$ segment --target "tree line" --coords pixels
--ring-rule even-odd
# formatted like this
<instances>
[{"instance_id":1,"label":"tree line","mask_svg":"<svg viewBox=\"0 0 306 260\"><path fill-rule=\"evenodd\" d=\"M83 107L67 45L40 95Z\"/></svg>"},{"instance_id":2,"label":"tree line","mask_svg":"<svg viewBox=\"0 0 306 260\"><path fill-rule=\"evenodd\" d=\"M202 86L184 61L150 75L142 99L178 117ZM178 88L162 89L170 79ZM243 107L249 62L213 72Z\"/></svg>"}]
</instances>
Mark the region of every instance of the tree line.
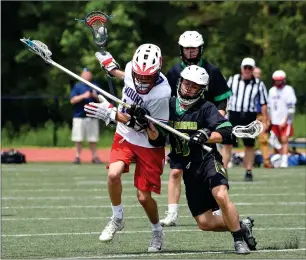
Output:
<instances>
[{"instance_id":1,"label":"tree line","mask_svg":"<svg viewBox=\"0 0 306 260\"><path fill-rule=\"evenodd\" d=\"M304 86L306 79L306 2L243 1L193 2L188 1L182 2L171 1L167 2L135 1L77 1L73 2L42 1L2 2L2 96L21 95L46 95L62 97L59 101L59 107L67 106L67 98L73 81L71 77L56 68L46 64L23 46L19 40L23 37L39 40L47 44L52 53L52 58L61 65L78 74L84 66L92 71L96 80L108 91L105 74L101 69L94 55L99 49L93 42L90 30L82 23L74 19L83 19L87 13L97 10L113 15L108 29L109 37L106 49L111 52L122 67L131 59L134 52L141 43L153 43L161 47L163 58L163 72L166 73L179 59L178 38L186 30L196 30L202 34L205 42L204 49L204 58L216 66L220 68L226 78L240 72L240 63L244 57L253 57L263 72L263 79L267 87L271 88L271 77L273 72L278 69L282 69L287 73L288 81L294 88L298 97L298 108L299 112L305 112L305 97ZM119 88L123 87L121 82L114 80L114 84ZM10 109L14 110L18 109L18 104L14 106L7 104ZM10 118L4 114L2 121Z\"/></svg>"}]
</instances>

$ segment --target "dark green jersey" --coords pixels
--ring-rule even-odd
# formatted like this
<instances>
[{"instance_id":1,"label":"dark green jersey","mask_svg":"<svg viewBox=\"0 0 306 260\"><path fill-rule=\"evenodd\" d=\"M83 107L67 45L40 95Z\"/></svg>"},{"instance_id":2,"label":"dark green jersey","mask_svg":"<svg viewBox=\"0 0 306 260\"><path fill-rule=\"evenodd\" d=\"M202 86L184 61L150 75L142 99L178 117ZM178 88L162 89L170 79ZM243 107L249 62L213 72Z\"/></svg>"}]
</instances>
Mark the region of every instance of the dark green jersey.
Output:
<instances>
[{"instance_id":1,"label":"dark green jersey","mask_svg":"<svg viewBox=\"0 0 306 260\"><path fill-rule=\"evenodd\" d=\"M172 97L170 100L170 110L169 125L175 129L189 136L193 135L198 129L208 128L211 132L224 127L231 127L231 124L222 116L214 105L208 101L201 99L186 111L182 109L179 104L178 98ZM176 135L170 133L169 139L171 147L171 151L169 155L170 159L175 161L184 163L195 162L202 162L206 158L213 156L218 160L222 162L222 158L217 150L215 144L207 145L213 148L213 152L209 154L203 149L199 145L189 146L188 141L182 139Z\"/></svg>"}]
</instances>

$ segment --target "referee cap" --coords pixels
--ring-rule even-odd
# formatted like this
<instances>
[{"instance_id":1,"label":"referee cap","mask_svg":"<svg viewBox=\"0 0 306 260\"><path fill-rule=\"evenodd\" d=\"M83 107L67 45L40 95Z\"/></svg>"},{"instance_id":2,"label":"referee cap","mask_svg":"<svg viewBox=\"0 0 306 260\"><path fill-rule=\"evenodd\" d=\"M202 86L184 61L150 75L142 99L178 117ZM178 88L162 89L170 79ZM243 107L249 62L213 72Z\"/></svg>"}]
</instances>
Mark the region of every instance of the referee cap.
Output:
<instances>
[{"instance_id":1,"label":"referee cap","mask_svg":"<svg viewBox=\"0 0 306 260\"><path fill-rule=\"evenodd\" d=\"M248 58L245 58L242 60L241 67L243 67L247 65L252 66L254 69L256 65L255 64L255 60L252 58L246 57Z\"/></svg>"}]
</instances>

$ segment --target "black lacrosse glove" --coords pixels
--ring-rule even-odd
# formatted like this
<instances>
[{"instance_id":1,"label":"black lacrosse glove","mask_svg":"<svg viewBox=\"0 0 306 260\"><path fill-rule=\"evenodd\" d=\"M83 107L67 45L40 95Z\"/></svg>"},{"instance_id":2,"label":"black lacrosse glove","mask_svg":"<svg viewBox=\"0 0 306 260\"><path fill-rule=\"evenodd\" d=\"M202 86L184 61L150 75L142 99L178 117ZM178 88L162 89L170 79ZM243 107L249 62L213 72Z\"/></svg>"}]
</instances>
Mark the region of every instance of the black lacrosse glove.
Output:
<instances>
[{"instance_id":1,"label":"black lacrosse glove","mask_svg":"<svg viewBox=\"0 0 306 260\"><path fill-rule=\"evenodd\" d=\"M127 126L134 129L134 130L138 132L143 130L149 127L149 122L146 118L145 115L150 115L149 111L143 107L142 107L139 105L132 105L130 109L127 110L127 112L131 117L131 119L126 123L126 127Z\"/></svg>"},{"instance_id":2,"label":"black lacrosse glove","mask_svg":"<svg viewBox=\"0 0 306 260\"><path fill-rule=\"evenodd\" d=\"M197 132L190 136L189 144L190 143L192 145L203 145L207 142L211 135L211 131L209 129L205 128L203 129L199 129Z\"/></svg>"}]
</instances>

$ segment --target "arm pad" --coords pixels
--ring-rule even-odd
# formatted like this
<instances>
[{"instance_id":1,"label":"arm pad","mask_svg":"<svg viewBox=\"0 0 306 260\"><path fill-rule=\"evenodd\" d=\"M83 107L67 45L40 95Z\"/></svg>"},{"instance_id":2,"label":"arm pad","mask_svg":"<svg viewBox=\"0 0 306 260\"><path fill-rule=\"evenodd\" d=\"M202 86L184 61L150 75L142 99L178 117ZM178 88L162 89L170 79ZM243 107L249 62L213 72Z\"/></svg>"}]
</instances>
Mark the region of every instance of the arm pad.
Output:
<instances>
[{"instance_id":1,"label":"arm pad","mask_svg":"<svg viewBox=\"0 0 306 260\"><path fill-rule=\"evenodd\" d=\"M233 127L224 127L220 128L216 130L214 130L214 132L218 132L222 137L222 143L225 143L223 142L231 140L233 139L232 128Z\"/></svg>"}]
</instances>

